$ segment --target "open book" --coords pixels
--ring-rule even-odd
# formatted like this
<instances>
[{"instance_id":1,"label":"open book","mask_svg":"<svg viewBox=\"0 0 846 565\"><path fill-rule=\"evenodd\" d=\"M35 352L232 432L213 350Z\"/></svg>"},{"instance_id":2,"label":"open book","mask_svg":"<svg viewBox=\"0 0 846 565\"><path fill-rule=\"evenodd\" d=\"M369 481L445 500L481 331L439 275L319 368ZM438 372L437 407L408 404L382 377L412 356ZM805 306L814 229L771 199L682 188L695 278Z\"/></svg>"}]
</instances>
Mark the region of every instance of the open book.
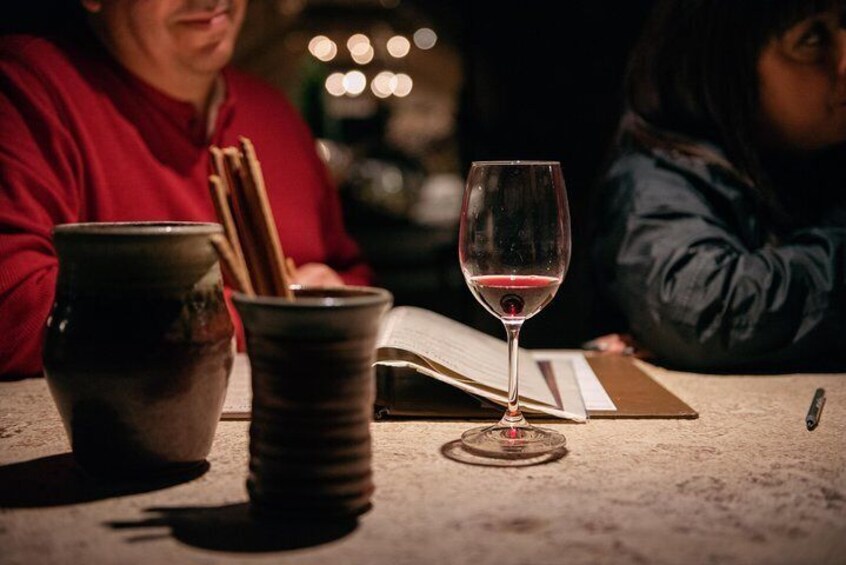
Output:
<instances>
[{"instance_id":1,"label":"open book","mask_svg":"<svg viewBox=\"0 0 846 565\"><path fill-rule=\"evenodd\" d=\"M430 311L413 307L396 307L386 316L377 344L377 365L408 368L500 406L507 405L508 369L507 342ZM614 406L581 353L561 351L532 351L521 348L519 356L519 389L521 408L527 412L580 421L587 419L586 401L583 392L591 392L589 400L593 408L613 410Z\"/></svg>"},{"instance_id":2,"label":"open book","mask_svg":"<svg viewBox=\"0 0 846 565\"><path fill-rule=\"evenodd\" d=\"M402 306L391 310L385 317L377 343L377 403L385 390L400 382L413 383L403 391L411 391L410 402L416 402L415 394L421 391L452 392L444 389L456 389L481 401L502 407L507 404L508 366L506 342L434 312L414 307ZM581 422L586 421L588 410L614 411L616 408L582 353L574 351L520 349L520 375L519 388L521 407L524 411ZM250 408L248 361L244 355L239 355L230 382L230 388L224 408L223 418L248 417Z\"/></svg>"}]
</instances>

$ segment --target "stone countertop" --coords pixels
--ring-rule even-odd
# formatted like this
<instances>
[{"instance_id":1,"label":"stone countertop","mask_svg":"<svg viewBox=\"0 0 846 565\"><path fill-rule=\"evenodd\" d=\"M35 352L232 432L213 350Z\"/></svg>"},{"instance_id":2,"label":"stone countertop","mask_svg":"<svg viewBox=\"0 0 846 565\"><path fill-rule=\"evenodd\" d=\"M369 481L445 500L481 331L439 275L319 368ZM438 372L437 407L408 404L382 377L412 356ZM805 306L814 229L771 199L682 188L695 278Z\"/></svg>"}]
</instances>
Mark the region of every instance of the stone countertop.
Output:
<instances>
[{"instance_id":1,"label":"stone countertop","mask_svg":"<svg viewBox=\"0 0 846 565\"><path fill-rule=\"evenodd\" d=\"M248 519L246 490L248 422L221 421L206 472L192 480L170 485L107 487L84 477L75 469L61 422L43 378L0 383L0 564L188 563L431 564L684 563L765 564L846 563L846 375L714 376L679 373L641 364L653 377L701 413L697 420L593 420L586 424L544 423L568 436L568 455L550 464L519 468L490 468L462 464L445 458L439 450L473 423L464 421L392 421L372 423L375 491L372 509L346 528L286 528L258 525ZM819 428L809 433L803 420L815 388L826 387L827 400Z\"/></svg>"}]
</instances>

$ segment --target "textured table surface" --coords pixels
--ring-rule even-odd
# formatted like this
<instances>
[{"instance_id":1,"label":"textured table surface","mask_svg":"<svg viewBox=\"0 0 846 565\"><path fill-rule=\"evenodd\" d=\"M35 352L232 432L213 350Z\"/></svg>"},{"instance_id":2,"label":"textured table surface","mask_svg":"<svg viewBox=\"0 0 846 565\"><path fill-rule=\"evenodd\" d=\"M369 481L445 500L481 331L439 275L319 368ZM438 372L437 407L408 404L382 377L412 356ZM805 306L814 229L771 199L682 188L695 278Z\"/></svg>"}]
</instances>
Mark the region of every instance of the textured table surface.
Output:
<instances>
[{"instance_id":1,"label":"textured table surface","mask_svg":"<svg viewBox=\"0 0 846 565\"><path fill-rule=\"evenodd\" d=\"M248 520L246 485L248 422L221 421L205 474L180 484L115 488L95 483L75 471L64 431L43 378L0 384L0 564L192 563L403 564L714 563L765 564L846 563L846 375L713 376L673 373L645 364L644 369L701 413L698 420L593 420L586 424L551 423L568 437L568 455L545 465L512 469L469 466L445 458L439 451L471 424L465 421L373 423L375 491L372 509L349 528L266 527ZM820 427L809 433L803 419L815 388L825 386L828 396Z\"/></svg>"}]
</instances>

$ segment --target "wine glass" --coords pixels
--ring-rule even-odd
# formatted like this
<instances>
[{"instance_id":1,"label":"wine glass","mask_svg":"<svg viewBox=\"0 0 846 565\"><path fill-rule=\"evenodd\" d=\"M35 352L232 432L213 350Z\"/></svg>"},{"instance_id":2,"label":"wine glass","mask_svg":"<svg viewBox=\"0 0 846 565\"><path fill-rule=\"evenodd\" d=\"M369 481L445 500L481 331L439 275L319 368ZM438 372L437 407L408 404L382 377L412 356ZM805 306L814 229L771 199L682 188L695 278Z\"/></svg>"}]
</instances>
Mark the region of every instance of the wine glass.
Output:
<instances>
[{"instance_id":1,"label":"wine glass","mask_svg":"<svg viewBox=\"0 0 846 565\"><path fill-rule=\"evenodd\" d=\"M499 466L507 459L516 460L559 452L566 444L566 438L557 432L528 424L520 409L518 363L519 333L524 321L536 314L552 300L567 271L571 249L569 212L560 163L553 161L483 161L472 163L466 183L460 220L459 259L464 278L476 299L505 325L508 348L508 397L506 410L499 423L471 429L462 434L461 443L466 450Z\"/></svg>"}]
</instances>

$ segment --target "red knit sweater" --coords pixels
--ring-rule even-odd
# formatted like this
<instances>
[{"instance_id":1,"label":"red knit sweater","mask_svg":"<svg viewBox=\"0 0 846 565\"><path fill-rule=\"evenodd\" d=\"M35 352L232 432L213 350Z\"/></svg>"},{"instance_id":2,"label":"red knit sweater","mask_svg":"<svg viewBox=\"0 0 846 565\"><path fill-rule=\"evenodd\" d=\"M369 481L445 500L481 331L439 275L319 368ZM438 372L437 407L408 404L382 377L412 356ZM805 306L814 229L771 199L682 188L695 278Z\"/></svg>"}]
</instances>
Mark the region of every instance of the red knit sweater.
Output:
<instances>
[{"instance_id":1,"label":"red knit sweater","mask_svg":"<svg viewBox=\"0 0 846 565\"><path fill-rule=\"evenodd\" d=\"M41 348L45 322L52 302L58 265L50 239L52 226L67 222L157 220L216 221L207 186L209 145L237 145L239 135L251 138L261 164L283 248L297 263L324 262L337 270L348 284L369 284L371 275L352 239L345 232L338 197L315 150L314 139L290 103L274 88L233 69L225 70L226 98L220 109L211 139L207 138L205 125L189 104L169 98L116 65L97 44L83 46L27 36L0 37L0 376L38 374L41 369Z\"/></svg>"}]
</instances>

